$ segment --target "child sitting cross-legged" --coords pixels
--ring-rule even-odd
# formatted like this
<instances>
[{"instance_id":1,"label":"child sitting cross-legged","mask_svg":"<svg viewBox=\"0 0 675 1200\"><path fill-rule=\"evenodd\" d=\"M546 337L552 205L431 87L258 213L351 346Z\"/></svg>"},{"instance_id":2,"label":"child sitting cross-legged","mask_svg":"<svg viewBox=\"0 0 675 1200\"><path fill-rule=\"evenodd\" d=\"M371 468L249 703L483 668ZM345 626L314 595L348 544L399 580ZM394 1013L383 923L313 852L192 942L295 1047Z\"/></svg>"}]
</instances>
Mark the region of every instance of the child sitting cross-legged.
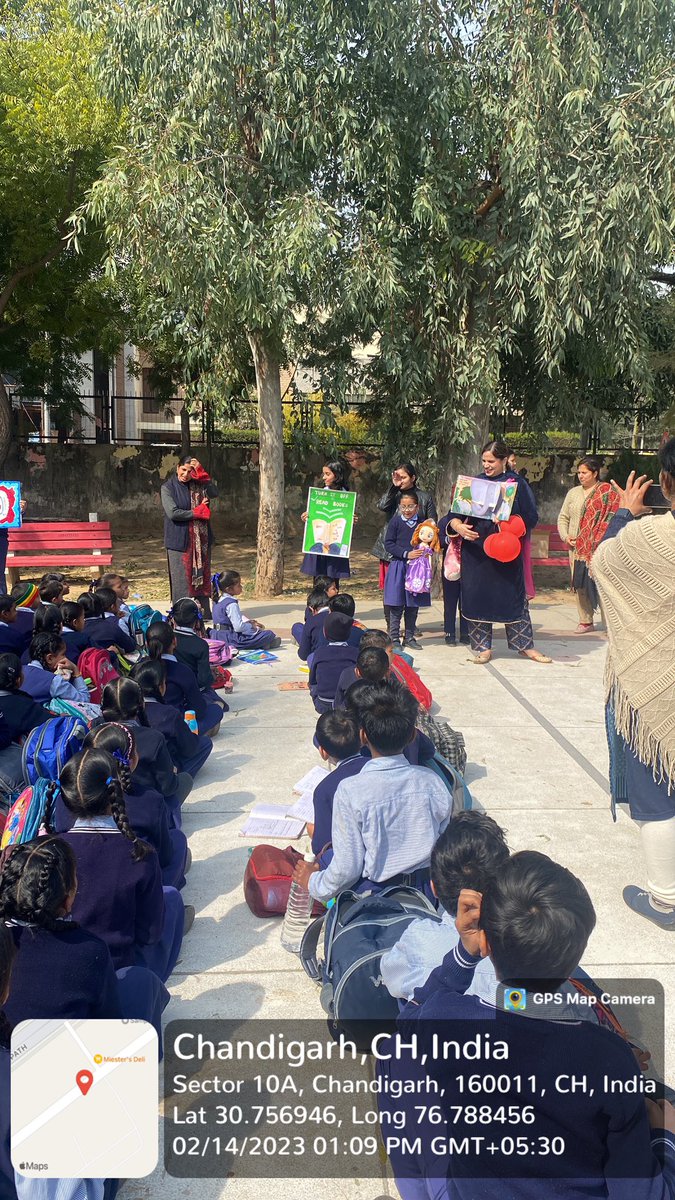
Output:
<instances>
[{"instance_id":1,"label":"child sitting cross-legged","mask_svg":"<svg viewBox=\"0 0 675 1200\"><path fill-rule=\"evenodd\" d=\"M316 740L321 758L335 768L318 784L313 793L314 823L309 830L312 841L312 849L317 857L332 840L332 821L335 793L341 781L359 773L368 760L361 752L362 748L358 721L353 713L344 710L326 712L319 717L316 728ZM323 869L331 861L333 854L332 845L318 858L319 864Z\"/></svg>"},{"instance_id":2,"label":"child sitting cross-legged","mask_svg":"<svg viewBox=\"0 0 675 1200\"><path fill-rule=\"evenodd\" d=\"M375 684L385 682L390 676L390 661L386 651L382 648L367 642L364 648L362 643L355 665L345 668L339 679L335 695L334 705L335 709L344 707L346 695L350 687L360 678L368 683ZM368 638L370 631L366 631L364 639Z\"/></svg>"},{"instance_id":3,"label":"child sitting cross-legged","mask_svg":"<svg viewBox=\"0 0 675 1200\"><path fill-rule=\"evenodd\" d=\"M167 664L161 659L144 658L133 667L131 677L141 689L145 703L145 712L149 725L164 735L173 762L181 771L185 771L194 779L214 748L211 738L192 731L185 720L184 714L166 701L167 683Z\"/></svg>"},{"instance_id":4,"label":"child sitting cross-legged","mask_svg":"<svg viewBox=\"0 0 675 1200\"><path fill-rule=\"evenodd\" d=\"M63 624L62 631L68 654L72 661L76 662L82 652L92 646L91 638L85 630L85 608L78 602L64 601L60 608Z\"/></svg>"},{"instance_id":5,"label":"child sitting cross-legged","mask_svg":"<svg viewBox=\"0 0 675 1200\"><path fill-rule=\"evenodd\" d=\"M292 634L298 642L298 656L302 661L306 661L310 666L315 652L323 638L323 625L330 611L327 593L322 589L315 588L307 597L307 605L304 626L297 622L292 628Z\"/></svg>"},{"instance_id":6,"label":"child sitting cross-legged","mask_svg":"<svg viewBox=\"0 0 675 1200\"><path fill-rule=\"evenodd\" d=\"M16 602L10 595L2 594L0 598L0 652L8 652L21 656L27 647L31 636L28 631L16 626Z\"/></svg>"},{"instance_id":7,"label":"child sitting cross-legged","mask_svg":"<svg viewBox=\"0 0 675 1200\"><path fill-rule=\"evenodd\" d=\"M213 623L212 638L245 650L263 649L268 650L278 648L281 644L281 639L271 630L266 629L260 622L248 618L240 611L239 600L243 590L240 572L230 570L214 574L212 581L214 606L212 611Z\"/></svg>"},{"instance_id":8,"label":"child sitting cross-legged","mask_svg":"<svg viewBox=\"0 0 675 1200\"><path fill-rule=\"evenodd\" d=\"M393 679L384 679L381 683L370 684L362 679L358 679L351 685L346 694L344 707L342 711L346 710L354 714L360 726L363 705L372 704L372 698L378 688L390 687L394 689L400 689L406 696L410 697L410 693ZM412 766L426 765L429 760L434 758L435 751L434 742L416 727L412 737L403 750L403 755ZM369 758L369 750L365 745L361 752ZM419 713L419 706L414 710Z\"/></svg>"},{"instance_id":9,"label":"child sitting cross-legged","mask_svg":"<svg viewBox=\"0 0 675 1200\"><path fill-rule=\"evenodd\" d=\"M66 658L66 647L62 634L46 633L36 633L32 639L29 651L29 661L23 672L23 690L33 697L38 703L46 704L51 697L82 702L89 702L90 696L89 691L76 664Z\"/></svg>"},{"instance_id":10,"label":"child sitting cross-legged","mask_svg":"<svg viewBox=\"0 0 675 1200\"><path fill-rule=\"evenodd\" d=\"M452 1126L454 1149L449 1155L441 1143L435 1153L432 1128L419 1130L425 1149L419 1161L421 1186L442 1183L454 1200L515 1193L506 1181L512 1181L521 1200L581 1200L590 1196L640 1200L670 1200L675 1173L675 1110L667 1103L646 1105L640 1068L629 1045L591 1020L580 1020L580 1005L558 1005L553 998L577 969L595 923L595 911L582 881L543 854L527 851L515 854L488 882L484 894L464 889L459 895L457 924L460 940L398 1017L402 1057L388 1061L387 1074L407 1081L410 1093L422 1074L439 1088L432 1101ZM451 1065L433 1050L432 1038L443 1029L443 1037L499 1039L508 1087L500 1090L499 1103L522 1113L524 1102L533 1116L527 1126L528 1151L515 1161L508 1145L496 1137L496 1153L475 1154L465 1093L468 1072L477 1082L476 1092L482 1104L487 1092L479 1087L481 1078L494 1077L495 1063L485 1055L467 1063L460 1058ZM505 985L505 995L494 1004L467 992L479 963L489 955L498 981ZM393 1162L396 1175L404 1167L406 1195L429 1195L432 1189L409 1191L410 1164ZM557 1145L555 1165L531 1149ZM534 1082L525 1101L518 1082L532 1077ZM407 1049L415 1036L417 1053L414 1060ZM508 996L518 994L520 1005L511 1009ZM571 1086L567 1081L583 1080L583 1086Z\"/></svg>"},{"instance_id":11,"label":"child sitting cross-legged","mask_svg":"<svg viewBox=\"0 0 675 1200\"><path fill-rule=\"evenodd\" d=\"M411 766L403 755L403 749L414 737L417 706L413 698L398 685L386 683L372 688L372 698L362 696L360 704L360 738L372 757L355 777L342 780L335 793L332 826L333 859L324 871L317 864L299 863L293 876L308 888L314 899L328 900L347 888L358 888L363 891L379 891L388 884L404 882L429 889L429 864L432 848L450 818L452 799L440 779L426 768Z\"/></svg>"},{"instance_id":12,"label":"child sitting cross-legged","mask_svg":"<svg viewBox=\"0 0 675 1200\"><path fill-rule=\"evenodd\" d=\"M195 673L187 664L177 659L177 635L172 626L163 621L158 621L147 627L146 640L149 658L166 663L166 702L176 708L184 715L189 711L194 711L200 733L212 739L217 735L222 721L224 705L218 702L214 692L201 690Z\"/></svg>"},{"instance_id":13,"label":"child sitting cross-legged","mask_svg":"<svg viewBox=\"0 0 675 1200\"><path fill-rule=\"evenodd\" d=\"M339 593L328 600L329 611L333 613L341 613L351 619L352 623L352 627L349 638L349 644L354 646L359 647L366 628L363 624L355 618L356 604L354 597L348 593Z\"/></svg>"},{"instance_id":14,"label":"child sitting cross-legged","mask_svg":"<svg viewBox=\"0 0 675 1200\"><path fill-rule=\"evenodd\" d=\"M358 656L358 647L348 644L353 624L352 619L341 613L331 613L327 615L323 628L325 637L314 652L309 675L309 689L317 712L321 713L333 709L338 682L343 671L350 665L354 665Z\"/></svg>"}]
</instances>

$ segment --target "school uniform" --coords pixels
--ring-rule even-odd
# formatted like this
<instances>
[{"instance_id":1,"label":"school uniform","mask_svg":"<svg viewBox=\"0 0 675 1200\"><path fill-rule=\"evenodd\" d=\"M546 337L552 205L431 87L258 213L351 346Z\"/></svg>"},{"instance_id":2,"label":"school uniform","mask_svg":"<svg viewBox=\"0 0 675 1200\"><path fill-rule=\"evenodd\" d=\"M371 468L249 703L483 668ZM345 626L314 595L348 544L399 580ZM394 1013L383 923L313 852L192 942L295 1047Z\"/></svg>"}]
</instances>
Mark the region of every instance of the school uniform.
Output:
<instances>
[{"instance_id":1,"label":"school uniform","mask_svg":"<svg viewBox=\"0 0 675 1200\"><path fill-rule=\"evenodd\" d=\"M324 606L306 620L300 638L298 652L298 657L303 661L309 661L310 655L314 654L323 637L323 628L326 618L330 613L328 606Z\"/></svg>"},{"instance_id":2,"label":"school uniform","mask_svg":"<svg viewBox=\"0 0 675 1200\"><path fill-rule=\"evenodd\" d=\"M21 690L10 691L2 689L0 693L0 714L10 732L12 741L18 741L26 734L51 718L53 714L45 707L37 702L27 693Z\"/></svg>"},{"instance_id":3,"label":"school uniform","mask_svg":"<svg viewBox=\"0 0 675 1200\"><path fill-rule=\"evenodd\" d=\"M20 635L26 639L26 644L29 644L33 634L34 628L35 613L33 608L24 608L18 607L16 610L16 618L14 624L15 629Z\"/></svg>"},{"instance_id":4,"label":"school uniform","mask_svg":"<svg viewBox=\"0 0 675 1200\"><path fill-rule=\"evenodd\" d=\"M170 823L181 829L181 805L192 789L193 779L185 772L175 771L166 741L158 730L142 725L136 719L122 722L133 734L139 762L131 777L141 791L157 791L163 796L170 814Z\"/></svg>"},{"instance_id":5,"label":"school uniform","mask_svg":"<svg viewBox=\"0 0 675 1200\"><path fill-rule=\"evenodd\" d=\"M278 637L271 629L260 630L244 617L236 597L224 593L214 605L212 611L213 627L212 638L246 650L260 649L269 650Z\"/></svg>"},{"instance_id":6,"label":"school uniform","mask_svg":"<svg viewBox=\"0 0 675 1200\"><path fill-rule=\"evenodd\" d=\"M66 647L66 655L73 663L77 663L80 655L85 649L91 648L93 644L90 636L85 630L81 631L72 630L70 627L63 625L63 636Z\"/></svg>"},{"instance_id":7,"label":"school uniform","mask_svg":"<svg viewBox=\"0 0 675 1200\"><path fill-rule=\"evenodd\" d=\"M335 694L333 707L337 710L346 706L346 694L348 690L358 679L354 665L350 665L343 670L339 678Z\"/></svg>"},{"instance_id":8,"label":"school uniform","mask_svg":"<svg viewBox=\"0 0 675 1200\"><path fill-rule=\"evenodd\" d=\"M14 1172L11 1160L11 1105L10 1101L11 1083L10 1069L11 1065L9 1045L0 1044L0 1200L18 1200L14 1180Z\"/></svg>"},{"instance_id":9,"label":"school uniform","mask_svg":"<svg viewBox=\"0 0 675 1200\"><path fill-rule=\"evenodd\" d=\"M461 578L454 580L447 580L441 569L444 611L444 636L454 642L456 638L456 622L457 612L460 607L460 598ZM442 548L447 549L452 536L452 531L449 526L450 520L455 518L457 514L450 512L439 522L439 538ZM460 643L469 644L469 635L467 623L460 609Z\"/></svg>"},{"instance_id":10,"label":"school uniform","mask_svg":"<svg viewBox=\"0 0 675 1200\"><path fill-rule=\"evenodd\" d=\"M164 735L172 761L182 772L186 772L194 779L208 758L213 748L213 743L210 738L192 732L180 711L171 705L151 697L145 697L145 710L150 726Z\"/></svg>"},{"instance_id":11,"label":"school uniform","mask_svg":"<svg viewBox=\"0 0 675 1200\"><path fill-rule=\"evenodd\" d=\"M184 714L191 709L195 712L200 734L208 735L212 729L217 732L222 720L223 711L228 711L228 706L210 698L209 693L201 692L194 672L183 662L179 662L176 656L164 654L161 659L166 663L167 674L166 703L172 705Z\"/></svg>"},{"instance_id":12,"label":"school uniform","mask_svg":"<svg viewBox=\"0 0 675 1200\"><path fill-rule=\"evenodd\" d=\"M60 698L80 702L90 703L90 693L81 676L69 680L62 676L44 669L37 660L33 660L23 667L23 691L27 692L37 703L46 704L53 698Z\"/></svg>"},{"instance_id":13,"label":"school uniform","mask_svg":"<svg viewBox=\"0 0 675 1200\"><path fill-rule=\"evenodd\" d=\"M124 654L131 654L137 652L138 648L136 641L128 633L124 631L118 619L112 613L107 613L103 615L103 621L106 622L109 633L109 638L108 645L115 645Z\"/></svg>"},{"instance_id":14,"label":"school uniform","mask_svg":"<svg viewBox=\"0 0 675 1200\"><path fill-rule=\"evenodd\" d=\"M354 665L358 656L358 648L345 642L326 642L319 646L314 654L309 677L309 689L317 712L322 713L329 711L333 708L339 679L346 667Z\"/></svg>"},{"instance_id":15,"label":"school uniform","mask_svg":"<svg viewBox=\"0 0 675 1200\"><path fill-rule=\"evenodd\" d=\"M71 830L62 835L74 851L77 862L78 887L72 914L80 926L106 941L115 969L135 965L145 965L165 981L171 973L179 954L182 938L184 908L180 893L174 888L163 888L158 858L153 850L146 859L136 862L131 857L132 843L119 832L112 816L76 820Z\"/></svg>"},{"instance_id":16,"label":"school uniform","mask_svg":"<svg viewBox=\"0 0 675 1200\"><path fill-rule=\"evenodd\" d=\"M314 816L314 832L311 840L312 850L316 856L328 843L332 843L332 829L333 807L337 789L342 780L358 774L368 761L360 752L340 761L316 787L313 794ZM332 844L318 859L321 869L327 867L333 856Z\"/></svg>"},{"instance_id":17,"label":"school uniform","mask_svg":"<svg viewBox=\"0 0 675 1200\"><path fill-rule=\"evenodd\" d=\"M9 624L4 621L0 620L0 654L9 653L15 654L20 658L28 647L32 634L27 634L15 628L15 623Z\"/></svg>"},{"instance_id":18,"label":"school uniform","mask_svg":"<svg viewBox=\"0 0 675 1200\"><path fill-rule=\"evenodd\" d=\"M388 524L385 536L385 548L391 559L385 580L383 596L384 604L389 612L389 634L395 644L400 642L400 622L404 618L406 639L413 638L417 619L417 608L431 606L431 593L411 593L405 589L406 565L412 548L412 537L415 529L419 522L419 514L412 518L406 520L397 513Z\"/></svg>"}]
</instances>

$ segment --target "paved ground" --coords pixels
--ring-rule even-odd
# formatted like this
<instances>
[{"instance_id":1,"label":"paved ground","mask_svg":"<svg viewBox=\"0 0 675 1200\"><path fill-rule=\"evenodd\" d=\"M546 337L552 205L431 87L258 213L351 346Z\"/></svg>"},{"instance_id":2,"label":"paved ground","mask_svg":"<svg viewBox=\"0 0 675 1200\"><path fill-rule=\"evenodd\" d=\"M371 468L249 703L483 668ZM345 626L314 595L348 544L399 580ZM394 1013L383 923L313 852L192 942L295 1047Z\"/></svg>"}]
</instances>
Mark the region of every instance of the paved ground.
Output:
<instances>
[{"instance_id":1,"label":"paved ground","mask_svg":"<svg viewBox=\"0 0 675 1200\"><path fill-rule=\"evenodd\" d=\"M621 900L624 884L644 882L637 830L624 815L613 825L609 809L602 695L605 642L601 634L575 638L576 613L573 604L543 604L535 602L531 608L539 645L556 659L549 667L511 656L500 636L496 643L496 658L488 668L472 666L465 647L446 648L442 640L439 605L423 616L424 649L416 655L416 665L433 692L439 713L465 734L469 759L467 777L476 800L506 828L511 849L537 848L564 863L584 880L594 901L598 920L584 964L596 977L655 976L671 995L675 974L672 938L630 913ZM283 802L290 797L293 783L318 760L310 739L316 718L307 692L278 692L280 682L303 679L294 647L285 641L275 665L235 667L236 689L214 751L183 811L194 860L184 896L197 907L197 918L171 982L170 1018L320 1015L317 996L298 963L279 946L279 922L254 918L244 903L241 883L249 843L238 834L246 813L256 801ZM147 1180L127 1184L122 1196L182 1200L198 1191L201 1200L230 1196L235 1200L248 1200L270 1186L233 1180L192 1182L170 1179L159 1170ZM385 1179L345 1184L328 1181L273 1182L275 1197L282 1200L311 1196L324 1200L370 1200L397 1192ZM300 609L292 602L247 603L247 610L286 637ZM381 608L359 606L359 618L382 627Z\"/></svg>"}]
</instances>

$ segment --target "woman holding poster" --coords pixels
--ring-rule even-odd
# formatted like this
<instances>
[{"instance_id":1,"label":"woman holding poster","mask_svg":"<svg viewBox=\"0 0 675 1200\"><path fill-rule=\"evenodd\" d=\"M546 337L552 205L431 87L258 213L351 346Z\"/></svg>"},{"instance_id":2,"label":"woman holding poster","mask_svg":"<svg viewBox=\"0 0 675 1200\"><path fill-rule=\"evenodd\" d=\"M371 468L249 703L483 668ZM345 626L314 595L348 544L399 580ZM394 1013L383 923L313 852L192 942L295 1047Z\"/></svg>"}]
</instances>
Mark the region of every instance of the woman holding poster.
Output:
<instances>
[{"instance_id":1,"label":"woman holding poster","mask_svg":"<svg viewBox=\"0 0 675 1200\"><path fill-rule=\"evenodd\" d=\"M487 539L498 532L499 526L485 517L452 515L447 530L462 539L461 558L461 611L466 620L475 664L487 664L492 656L492 627L495 622L505 624L508 647L537 662L550 663L551 659L535 648L524 579L522 548L510 562L491 556L492 545L485 546ZM499 482L511 480L513 475L508 470L509 447L503 441L491 441L482 450L483 473L477 479ZM520 516L527 532L536 527L538 516L533 494L529 487L517 487L510 516Z\"/></svg>"},{"instance_id":2,"label":"woman holding poster","mask_svg":"<svg viewBox=\"0 0 675 1200\"><path fill-rule=\"evenodd\" d=\"M349 546L350 529L345 518L333 516L332 510L326 509L325 514L318 512L310 514L309 510L300 515L303 522L310 524L309 537L305 533L304 546L309 550L304 555L300 572L314 577L324 575L336 579L350 577ZM322 472L323 490L335 492L349 492L348 476L349 469L346 463L338 460L324 465Z\"/></svg>"}]
</instances>

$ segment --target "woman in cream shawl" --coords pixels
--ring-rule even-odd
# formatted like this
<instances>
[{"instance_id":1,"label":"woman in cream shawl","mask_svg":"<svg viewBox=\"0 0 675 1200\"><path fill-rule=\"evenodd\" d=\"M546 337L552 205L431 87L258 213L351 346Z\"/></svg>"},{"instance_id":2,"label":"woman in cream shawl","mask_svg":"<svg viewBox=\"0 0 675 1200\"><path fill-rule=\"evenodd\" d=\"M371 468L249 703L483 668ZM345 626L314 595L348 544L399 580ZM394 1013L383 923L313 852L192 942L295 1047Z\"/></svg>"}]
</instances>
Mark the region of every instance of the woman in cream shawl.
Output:
<instances>
[{"instance_id":1,"label":"woman in cream shawl","mask_svg":"<svg viewBox=\"0 0 675 1200\"><path fill-rule=\"evenodd\" d=\"M599 592L608 630L608 651L606 675L607 718L613 803L628 803L631 815L640 829L647 870L647 888L626 887L622 896L631 909L663 928L675 931L675 436L662 446L659 457L661 490L671 506L671 512L650 516L643 500L652 481L630 474L624 491L614 484L621 504L592 560L592 574Z\"/></svg>"}]
</instances>

